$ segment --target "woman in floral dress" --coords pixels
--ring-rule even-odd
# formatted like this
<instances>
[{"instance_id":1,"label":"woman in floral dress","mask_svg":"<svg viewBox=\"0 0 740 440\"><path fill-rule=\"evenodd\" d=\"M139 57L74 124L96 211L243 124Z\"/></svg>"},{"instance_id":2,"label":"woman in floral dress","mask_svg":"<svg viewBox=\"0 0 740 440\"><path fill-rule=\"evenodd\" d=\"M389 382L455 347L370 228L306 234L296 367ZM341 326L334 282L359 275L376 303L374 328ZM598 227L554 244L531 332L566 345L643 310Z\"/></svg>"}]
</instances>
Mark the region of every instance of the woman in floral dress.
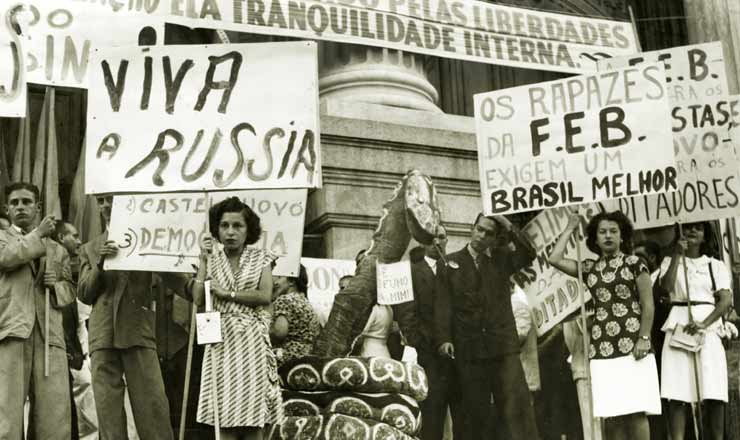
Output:
<instances>
[{"instance_id":1,"label":"woman in floral dress","mask_svg":"<svg viewBox=\"0 0 740 440\"><path fill-rule=\"evenodd\" d=\"M650 336L654 311L651 278L645 261L630 253L633 228L628 218L620 212L601 213L592 218L587 227L587 247L600 257L596 260L585 260L582 267L585 286L591 293L595 310L595 317L590 327L591 343L589 352L594 416L607 418L606 439L622 439L649 440L650 436L646 414L660 414L661 408L656 361L651 349ZM550 264L569 275L578 276L577 262L563 257L572 233L580 224L580 216L573 213L564 232L558 240L549 257Z\"/></svg>"}]
</instances>

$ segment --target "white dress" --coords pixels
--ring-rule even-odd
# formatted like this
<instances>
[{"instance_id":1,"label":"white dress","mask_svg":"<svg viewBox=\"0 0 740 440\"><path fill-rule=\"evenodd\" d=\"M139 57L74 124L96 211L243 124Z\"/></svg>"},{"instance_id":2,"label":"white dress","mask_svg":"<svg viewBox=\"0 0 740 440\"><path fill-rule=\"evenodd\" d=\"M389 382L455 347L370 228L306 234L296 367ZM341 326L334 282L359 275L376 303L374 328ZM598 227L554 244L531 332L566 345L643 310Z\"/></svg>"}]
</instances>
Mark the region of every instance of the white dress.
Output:
<instances>
[{"instance_id":1,"label":"white dress","mask_svg":"<svg viewBox=\"0 0 740 440\"><path fill-rule=\"evenodd\" d=\"M391 358L387 345L387 340L392 328L393 322L393 312L391 306L376 304L373 309L364 329L362 333L362 347L360 353L360 357L378 357Z\"/></svg>"},{"instance_id":2,"label":"white dress","mask_svg":"<svg viewBox=\"0 0 740 440\"><path fill-rule=\"evenodd\" d=\"M688 306L673 306L662 329L667 334L662 352L661 398L686 402L697 402L697 395L695 381L693 354L670 346L671 333L677 324L689 324ZM699 372L702 400L709 399L728 402L728 377L725 351L717 331L721 324L721 320L716 320L705 332L704 343L699 353ZM700 321L706 318L714 309L715 302L709 270L710 260L717 290L731 289L729 272L723 262L706 256L686 259L691 301L709 302L713 305L692 305L693 320ZM671 295L671 302L687 302L682 263L679 262L676 285ZM661 266L661 276L667 272L671 258L666 256Z\"/></svg>"}]
</instances>

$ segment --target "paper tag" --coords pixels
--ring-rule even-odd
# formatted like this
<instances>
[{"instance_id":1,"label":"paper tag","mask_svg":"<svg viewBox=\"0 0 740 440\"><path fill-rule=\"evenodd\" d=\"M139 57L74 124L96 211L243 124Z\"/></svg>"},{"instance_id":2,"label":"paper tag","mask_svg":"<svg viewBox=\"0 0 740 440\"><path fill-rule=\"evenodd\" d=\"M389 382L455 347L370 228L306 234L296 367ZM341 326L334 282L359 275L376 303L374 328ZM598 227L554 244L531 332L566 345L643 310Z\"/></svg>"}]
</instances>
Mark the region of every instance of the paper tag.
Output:
<instances>
[{"instance_id":1,"label":"paper tag","mask_svg":"<svg viewBox=\"0 0 740 440\"><path fill-rule=\"evenodd\" d=\"M404 346L404 349L402 357L402 362L410 363L413 364L417 364L418 354L415 348L411 346Z\"/></svg>"},{"instance_id":2,"label":"paper tag","mask_svg":"<svg viewBox=\"0 0 740 440\"><path fill-rule=\"evenodd\" d=\"M221 323L221 316L220 312L207 312L196 314L197 343L200 345L218 343L222 342Z\"/></svg>"},{"instance_id":3,"label":"paper tag","mask_svg":"<svg viewBox=\"0 0 740 440\"><path fill-rule=\"evenodd\" d=\"M386 264L377 263L376 267L377 289L377 303L383 305L392 305L412 301L414 300L410 264L408 260L404 260L396 263Z\"/></svg>"}]
</instances>

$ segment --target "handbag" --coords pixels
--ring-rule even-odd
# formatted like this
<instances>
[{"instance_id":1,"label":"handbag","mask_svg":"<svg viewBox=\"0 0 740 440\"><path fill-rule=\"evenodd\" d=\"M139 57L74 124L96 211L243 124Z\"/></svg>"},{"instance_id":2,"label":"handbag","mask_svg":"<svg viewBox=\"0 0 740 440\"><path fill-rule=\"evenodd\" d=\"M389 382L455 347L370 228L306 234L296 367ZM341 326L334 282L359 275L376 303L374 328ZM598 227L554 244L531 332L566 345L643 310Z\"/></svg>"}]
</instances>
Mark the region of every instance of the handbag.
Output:
<instances>
[{"instance_id":1,"label":"handbag","mask_svg":"<svg viewBox=\"0 0 740 440\"><path fill-rule=\"evenodd\" d=\"M704 332L697 332L693 334L688 334L685 330L685 325L677 324L673 330L671 339L669 345L671 347L695 353L701 350L704 340ZM712 291L716 291L716 283L712 268L711 259L709 263L709 271L712 287Z\"/></svg>"},{"instance_id":2,"label":"handbag","mask_svg":"<svg viewBox=\"0 0 740 440\"><path fill-rule=\"evenodd\" d=\"M678 323L673 330L669 346L675 348L695 353L701 350L704 340L704 334L700 332L689 334L685 331L685 327Z\"/></svg>"}]
</instances>

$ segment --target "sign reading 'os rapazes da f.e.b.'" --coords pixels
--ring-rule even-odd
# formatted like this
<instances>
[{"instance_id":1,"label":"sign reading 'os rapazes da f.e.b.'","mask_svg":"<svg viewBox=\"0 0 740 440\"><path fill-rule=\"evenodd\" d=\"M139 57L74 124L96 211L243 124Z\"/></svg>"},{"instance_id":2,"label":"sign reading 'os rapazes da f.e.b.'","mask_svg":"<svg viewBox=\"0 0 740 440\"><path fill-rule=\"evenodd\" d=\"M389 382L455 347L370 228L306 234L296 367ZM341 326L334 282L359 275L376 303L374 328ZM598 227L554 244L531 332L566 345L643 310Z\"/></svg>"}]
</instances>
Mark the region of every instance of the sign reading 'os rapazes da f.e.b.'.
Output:
<instances>
[{"instance_id":1,"label":"sign reading 'os rapazes da f.e.b.'","mask_svg":"<svg viewBox=\"0 0 740 440\"><path fill-rule=\"evenodd\" d=\"M108 48L93 51L89 99L86 168L86 193L122 193L188 191L232 189L304 188L321 186L318 111L318 89L316 45L313 41L253 44Z\"/></svg>"},{"instance_id":2,"label":"sign reading 'os rapazes da f.e.b.'","mask_svg":"<svg viewBox=\"0 0 740 440\"><path fill-rule=\"evenodd\" d=\"M233 195L251 207L259 217L262 230L261 236L252 246L268 250L278 257L273 275L297 276L302 249L306 198L307 189L282 189L277 190L253 190L210 192L186 193L122 195L114 197L108 238L115 241L120 249L116 257L105 259L105 268L111 270L137 270L167 272L194 272L194 265L199 265L200 241L203 235L208 233L207 213L210 206Z\"/></svg>"},{"instance_id":3,"label":"sign reading 'os rapazes da f.e.b.'","mask_svg":"<svg viewBox=\"0 0 740 440\"><path fill-rule=\"evenodd\" d=\"M673 156L670 115L663 67L657 63L479 94L474 96L479 169L484 212L488 214L512 213L623 197L633 195L676 190L676 172Z\"/></svg>"},{"instance_id":4,"label":"sign reading 'os rapazes da f.e.b.'","mask_svg":"<svg viewBox=\"0 0 740 440\"><path fill-rule=\"evenodd\" d=\"M692 222L740 216L740 162L737 155L740 139L732 140L732 127L740 125L740 96L728 96L728 84L721 42L714 42L643 53L601 61L597 64L601 70L607 70L657 61L664 62L673 127L673 142L676 160L678 190L669 194L647 195L622 199L614 203L630 217L637 228L657 227L678 222Z\"/></svg>"}]
</instances>

